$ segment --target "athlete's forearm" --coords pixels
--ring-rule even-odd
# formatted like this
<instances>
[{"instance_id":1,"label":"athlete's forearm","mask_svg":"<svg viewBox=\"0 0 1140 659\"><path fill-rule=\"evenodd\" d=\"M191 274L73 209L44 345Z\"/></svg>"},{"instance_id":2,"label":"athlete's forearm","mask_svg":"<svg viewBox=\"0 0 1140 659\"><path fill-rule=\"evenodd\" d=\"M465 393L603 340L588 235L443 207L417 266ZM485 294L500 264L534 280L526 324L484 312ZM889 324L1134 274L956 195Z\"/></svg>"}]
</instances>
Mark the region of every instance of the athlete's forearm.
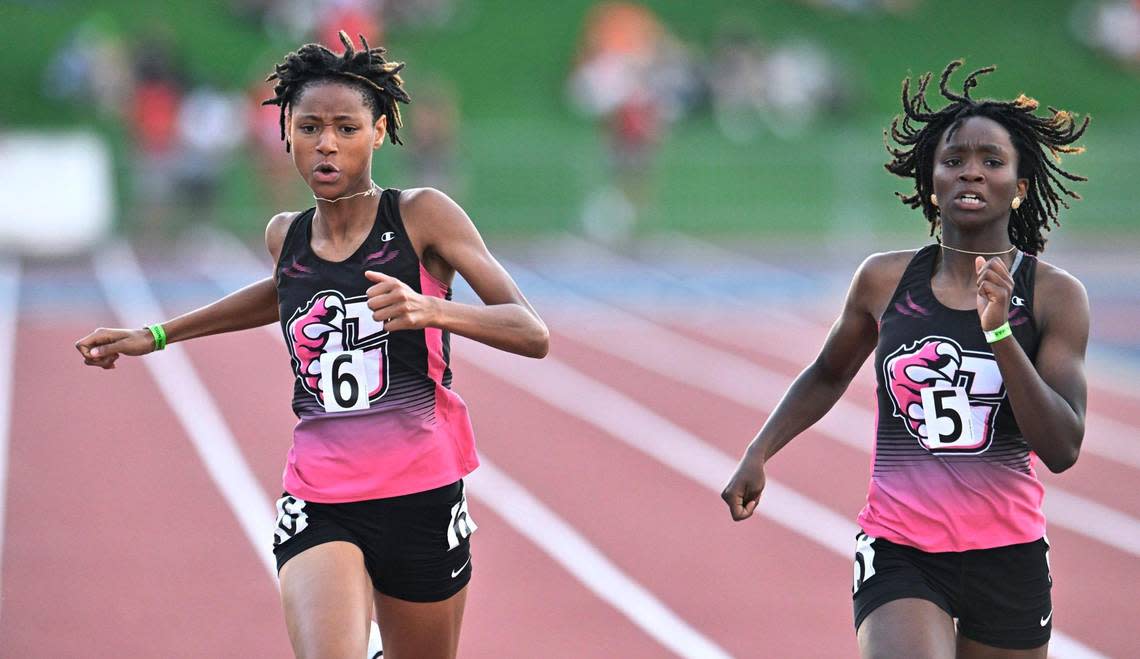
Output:
<instances>
[{"instance_id":1,"label":"athlete's forearm","mask_svg":"<svg viewBox=\"0 0 1140 659\"><path fill-rule=\"evenodd\" d=\"M278 320L278 303L275 282L270 276L230 294L212 303L162 323L169 343L210 335L247 329L269 324Z\"/></svg>"},{"instance_id":2,"label":"athlete's forearm","mask_svg":"<svg viewBox=\"0 0 1140 659\"><path fill-rule=\"evenodd\" d=\"M525 356L539 358L544 357L549 349L549 332L543 321L531 310L522 304L512 303L489 305L470 305L437 299L434 317L431 325L502 350Z\"/></svg>"},{"instance_id":3,"label":"athlete's forearm","mask_svg":"<svg viewBox=\"0 0 1140 659\"><path fill-rule=\"evenodd\" d=\"M1084 425L1082 418L1066 400L1045 382L1017 341L1008 338L995 342L991 347L999 368L1015 418L1023 437L1029 446L1055 474L1075 464L1083 437Z\"/></svg>"},{"instance_id":4,"label":"athlete's forearm","mask_svg":"<svg viewBox=\"0 0 1140 659\"><path fill-rule=\"evenodd\" d=\"M827 376L817 360L802 372L791 385L749 446L747 452L766 461L793 439L823 417L835 404L846 390L851 380Z\"/></svg>"}]
</instances>

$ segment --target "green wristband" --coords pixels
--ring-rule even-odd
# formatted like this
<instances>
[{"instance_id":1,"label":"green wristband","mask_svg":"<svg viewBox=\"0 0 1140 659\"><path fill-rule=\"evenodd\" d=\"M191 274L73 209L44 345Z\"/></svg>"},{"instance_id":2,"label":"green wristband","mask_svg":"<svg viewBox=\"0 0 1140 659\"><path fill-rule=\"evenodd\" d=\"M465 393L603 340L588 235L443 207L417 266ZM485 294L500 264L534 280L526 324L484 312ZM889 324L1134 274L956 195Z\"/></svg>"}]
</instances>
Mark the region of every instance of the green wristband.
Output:
<instances>
[{"instance_id":1,"label":"green wristband","mask_svg":"<svg viewBox=\"0 0 1140 659\"><path fill-rule=\"evenodd\" d=\"M154 324L146 326L146 329L150 331L154 341L154 347L156 351L161 351L166 347L167 339L165 331L161 324Z\"/></svg>"},{"instance_id":2,"label":"green wristband","mask_svg":"<svg viewBox=\"0 0 1140 659\"><path fill-rule=\"evenodd\" d=\"M1012 330L1008 321L993 330L983 332L987 343L992 344L1008 337L1012 335Z\"/></svg>"}]
</instances>

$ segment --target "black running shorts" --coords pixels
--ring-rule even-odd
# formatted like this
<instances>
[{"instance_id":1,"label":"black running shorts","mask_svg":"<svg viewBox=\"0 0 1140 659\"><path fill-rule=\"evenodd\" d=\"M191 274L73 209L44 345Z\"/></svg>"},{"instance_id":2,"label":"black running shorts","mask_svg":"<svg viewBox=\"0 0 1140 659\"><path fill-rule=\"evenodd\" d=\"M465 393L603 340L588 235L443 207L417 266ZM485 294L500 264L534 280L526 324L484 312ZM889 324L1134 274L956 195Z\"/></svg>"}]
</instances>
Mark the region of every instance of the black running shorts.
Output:
<instances>
[{"instance_id":1,"label":"black running shorts","mask_svg":"<svg viewBox=\"0 0 1140 659\"><path fill-rule=\"evenodd\" d=\"M399 599L416 602L442 601L454 595L469 582L471 574L470 535L477 527L469 515L462 480L430 491L396 497L344 503L324 504L304 501L285 493L277 503L278 514L274 540L274 550L278 572L291 559L307 549L332 541L350 542L362 550L366 568L377 591Z\"/></svg>"},{"instance_id":2,"label":"black running shorts","mask_svg":"<svg viewBox=\"0 0 1140 659\"><path fill-rule=\"evenodd\" d=\"M854 614L856 631L867 616L880 606L896 599L917 598L931 601L958 620L958 634L983 644L1004 649L1033 649L1048 643L1052 626L1051 580L1048 561L1048 544L1045 538L1023 544L959 552L930 553L859 533L857 539L853 591Z\"/></svg>"}]
</instances>

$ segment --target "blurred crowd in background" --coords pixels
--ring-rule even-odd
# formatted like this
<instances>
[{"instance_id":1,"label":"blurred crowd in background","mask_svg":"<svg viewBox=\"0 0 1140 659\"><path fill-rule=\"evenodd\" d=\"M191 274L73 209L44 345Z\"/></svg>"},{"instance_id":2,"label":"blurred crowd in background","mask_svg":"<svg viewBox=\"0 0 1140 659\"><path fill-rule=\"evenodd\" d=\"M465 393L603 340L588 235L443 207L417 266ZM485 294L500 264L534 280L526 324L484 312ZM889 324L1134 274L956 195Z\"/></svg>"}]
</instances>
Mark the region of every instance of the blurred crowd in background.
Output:
<instances>
[{"instance_id":1,"label":"blurred crowd in background","mask_svg":"<svg viewBox=\"0 0 1140 659\"><path fill-rule=\"evenodd\" d=\"M805 129L817 114L843 110L848 98L838 90L838 65L821 44L805 39L770 45L728 20L712 44L693 44L682 41L646 6L625 2L603 2L587 15L578 52L568 71L567 100L574 110L597 120L609 148L614 187L598 191L597 199L587 200L586 225L613 237L626 233L644 204L654 151L671 128L696 112L712 112L727 139L746 142L762 130L788 134ZM247 89L226 89L193 79L181 68L169 34L160 24L135 41L126 39L110 20L95 18L83 23L50 61L43 78L48 95L87 104L103 116L121 120L130 138L129 194L136 231L161 233L189 219L208 222L217 202L225 163L234 152L249 148L256 152L261 192L271 206L284 207L289 203L286 181L292 170L281 141L277 107L260 105L269 89L261 78L250 80ZM267 32L293 44L315 41L339 50L338 29L383 45L387 31L409 24L447 28L458 0L232 0L231 9L236 18L261 24ZM464 182L457 165L455 141L459 101L447 79L416 80L408 146L416 184L438 187L462 198ZM873 2L836 2L848 8L892 4Z\"/></svg>"},{"instance_id":2,"label":"blurred crowd in background","mask_svg":"<svg viewBox=\"0 0 1140 659\"><path fill-rule=\"evenodd\" d=\"M262 75L249 81L246 89L224 88L191 78L182 67L167 26L156 24L140 38L128 39L107 16L97 16L79 25L64 47L53 55L44 73L45 92L51 97L64 98L92 107L99 114L122 122L130 141L128 199L135 231L164 237L189 221L211 221L228 161L238 150L253 149L260 181L258 189L271 207L288 207L287 180L293 170L281 138L278 107L260 104L272 94ZM267 33L293 43L317 42L339 46L338 30L365 36L373 46L382 44L387 29L406 24L445 25L455 4L448 0L231 0L230 8L236 19L262 25ZM445 85L428 85L417 96L417 119L410 142L417 145L414 163L425 185L447 187L455 113Z\"/></svg>"},{"instance_id":3,"label":"blurred crowd in background","mask_svg":"<svg viewBox=\"0 0 1140 659\"><path fill-rule=\"evenodd\" d=\"M843 63L820 41L800 36L777 42L765 41L746 23L725 15L721 28L708 43L687 43L645 3L601 2L585 16L576 53L566 53L566 108L596 122L608 151L608 184L591 192L583 204L582 224L594 236L616 242L631 232L648 201L654 157L660 144L691 116L709 116L727 141L746 144L761 134L791 139L823 117L847 111L860 92L850 87ZM266 206L288 207L292 166L281 141L277 107L260 105L270 92L261 75L240 88L223 88L187 75L167 29L158 24L137 37L128 37L108 18L96 16L81 24L49 59L42 77L47 95L73 102L120 123L129 137L128 202L135 231L165 234L190 221L210 222L221 191L225 165L236 152L248 152L256 164L257 190ZM407 27L447 29L465 0L229 0L233 18L260 26L270 35L289 43L320 42L339 50L338 30L366 37L372 45L386 44L386 34ZM411 92L415 103L409 113L408 158L415 184L439 187L462 200L466 183L456 149L460 99L447 78L419 75ZM1075 4L1070 19L1075 38L1125 66L1140 70L1140 0L1105 0ZM835 11L907 13L922 0L800 0L803 4Z\"/></svg>"}]
</instances>

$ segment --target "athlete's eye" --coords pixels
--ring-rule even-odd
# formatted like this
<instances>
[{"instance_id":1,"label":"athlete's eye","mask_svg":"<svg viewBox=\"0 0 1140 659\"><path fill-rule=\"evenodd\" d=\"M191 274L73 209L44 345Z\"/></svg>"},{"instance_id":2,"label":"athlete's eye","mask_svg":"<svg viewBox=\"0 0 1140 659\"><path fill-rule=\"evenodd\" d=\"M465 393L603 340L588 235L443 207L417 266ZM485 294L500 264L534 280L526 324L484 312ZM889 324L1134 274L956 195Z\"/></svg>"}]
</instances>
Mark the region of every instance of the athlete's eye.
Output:
<instances>
[{"instance_id":1,"label":"athlete's eye","mask_svg":"<svg viewBox=\"0 0 1140 659\"><path fill-rule=\"evenodd\" d=\"M986 160L985 163L988 166L995 168L1001 167L1004 163L1000 160L991 158Z\"/></svg>"},{"instance_id":2,"label":"athlete's eye","mask_svg":"<svg viewBox=\"0 0 1140 659\"><path fill-rule=\"evenodd\" d=\"M299 127L300 132L304 134L312 134L316 131L316 127L310 124L306 124Z\"/></svg>"},{"instance_id":3,"label":"athlete's eye","mask_svg":"<svg viewBox=\"0 0 1140 659\"><path fill-rule=\"evenodd\" d=\"M343 133L349 134L353 134L357 132L358 128L354 126L342 126L341 129Z\"/></svg>"},{"instance_id":4,"label":"athlete's eye","mask_svg":"<svg viewBox=\"0 0 1140 659\"><path fill-rule=\"evenodd\" d=\"M960 164L960 159L955 157L951 158L948 158L943 161L943 165L950 167L954 167Z\"/></svg>"}]
</instances>

